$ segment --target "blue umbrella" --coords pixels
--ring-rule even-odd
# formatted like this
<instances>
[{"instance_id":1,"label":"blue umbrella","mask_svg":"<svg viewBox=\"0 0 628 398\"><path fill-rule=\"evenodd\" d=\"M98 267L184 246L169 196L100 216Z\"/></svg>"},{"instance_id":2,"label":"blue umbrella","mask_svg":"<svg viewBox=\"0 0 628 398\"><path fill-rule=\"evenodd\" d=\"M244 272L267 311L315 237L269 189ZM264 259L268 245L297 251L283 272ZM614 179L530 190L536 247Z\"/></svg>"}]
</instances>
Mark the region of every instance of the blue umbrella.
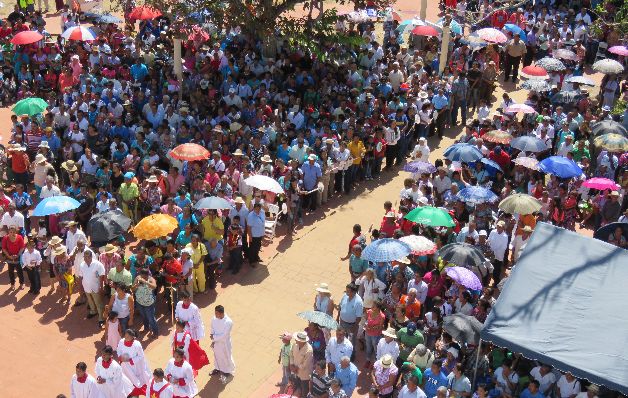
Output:
<instances>
[{"instance_id":1,"label":"blue umbrella","mask_svg":"<svg viewBox=\"0 0 628 398\"><path fill-rule=\"evenodd\" d=\"M573 161L565 157L561 156L552 156L543 160L539 163L539 167L542 172L555 175L560 178L569 178L581 176L583 172L581 168Z\"/></svg>"},{"instance_id":2,"label":"blue umbrella","mask_svg":"<svg viewBox=\"0 0 628 398\"><path fill-rule=\"evenodd\" d=\"M525 41L527 40L527 36L524 30L519 27L519 26L512 24L504 24L504 29L514 34L515 34L519 35L522 40Z\"/></svg>"},{"instance_id":3,"label":"blue umbrella","mask_svg":"<svg viewBox=\"0 0 628 398\"><path fill-rule=\"evenodd\" d=\"M363 250L362 257L363 259L374 262L388 262L401 259L409 255L412 251L411 247L406 243L399 240L389 238L385 238L374 241Z\"/></svg>"},{"instance_id":4,"label":"blue umbrella","mask_svg":"<svg viewBox=\"0 0 628 398\"><path fill-rule=\"evenodd\" d=\"M464 143L459 143L451 146L445 150L444 155L446 158L452 161L459 161L469 163L477 161L483 158L483 155L479 149L475 146L470 144Z\"/></svg>"},{"instance_id":5,"label":"blue umbrella","mask_svg":"<svg viewBox=\"0 0 628 398\"><path fill-rule=\"evenodd\" d=\"M449 24L450 30L450 31L454 33L454 34L461 35L463 34L463 29L462 27L456 20L452 19L450 25ZM444 24L444 18L440 18L435 24L442 28Z\"/></svg>"},{"instance_id":6,"label":"blue umbrella","mask_svg":"<svg viewBox=\"0 0 628 398\"><path fill-rule=\"evenodd\" d=\"M422 161L413 161L405 165L403 170L408 172L415 173L432 173L436 172L436 167L430 163Z\"/></svg>"},{"instance_id":7,"label":"blue umbrella","mask_svg":"<svg viewBox=\"0 0 628 398\"><path fill-rule=\"evenodd\" d=\"M215 196L210 197L206 197L199 200L194 206L195 209L216 209L214 210L230 209L233 207L230 202L225 199Z\"/></svg>"},{"instance_id":8,"label":"blue umbrella","mask_svg":"<svg viewBox=\"0 0 628 398\"><path fill-rule=\"evenodd\" d=\"M480 160L482 164L484 164L485 168L489 173L492 177L493 176L495 175L497 171L499 171L503 172L502 168L499 165L499 164L494 161L487 158L483 158Z\"/></svg>"},{"instance_id":9,"label":"blue umbrella","mask_svg":"<svg viewBox=\"0 0 628 398\"><path fill-rule=\"evenodd\" d=\"M534 136L522 136L514 138L510 143L510 146L521 151L526 152L531 152L536 153L544 151L548 149L544 141Z\"/></svg>"},{"instance_id":10,"label":"blue umbrella","mask_svg":"<svg viewBox=\"0 0 628 398\"><path fill-rule=\"evenodd\" d=\"M51 215L58 214L78 208L82 204L74 199L70 197L66 196L54 196L43 199L35 208L32 215L38 217Z\"/></svg>"},{"instance_id":11,"label":"blue umbrella","mask_svg":"<svg viewBox=\"0 0 628 398\"><path fill-rule=\"evenodd\" d=\"M121 23L124 21L123 20L113 15L109 14L104 14L95 18L95 22L102 23L112 23L110 24L117 23Z\"/></svg>"},{"instance_id":12,"label":"blue umbrella","mask_svg":"<svg viewBox=\"0 0 628 398\"><path fill-rule=\"evenodd\" d=\"M460 190L456 197L465 203L476 204L488 202L494 202L498 200L498 197L490 190L486 188L478 186L471 186Z\"/></svg>"}]
</instances>

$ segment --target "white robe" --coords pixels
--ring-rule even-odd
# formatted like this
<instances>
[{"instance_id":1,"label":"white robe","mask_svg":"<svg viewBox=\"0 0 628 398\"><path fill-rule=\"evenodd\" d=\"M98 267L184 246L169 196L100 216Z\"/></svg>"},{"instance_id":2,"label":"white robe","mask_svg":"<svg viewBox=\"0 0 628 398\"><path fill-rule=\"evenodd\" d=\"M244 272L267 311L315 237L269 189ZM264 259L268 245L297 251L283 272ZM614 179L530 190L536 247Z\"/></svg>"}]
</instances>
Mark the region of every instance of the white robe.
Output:
<instances>
[{"instance_id":1,"label":"white robe","mask_svg":"<svg viewBox=\"0 0 628 398\"><path fill-rule=\"evenodd\" d=\"M71 398L102 398L101 393L95 378L88 374L86 381L83 383L78 382L76 373L74 374L71 381Z\"/></svg>"},{"instance_id":2,"label":"white robe","mask_svg":"<svg viewBox=\"0 0 628 398\"><path fill-rule=\"evenodd\" d=\"M198 393L198 388L194 379L194 375L192 367L187 361L184 361L182 366L176 366L174 358L171 358L168 363L165 370L166 375L169 379L175 396L180 397L185 397L194 398ZM185 379L185 385L180 385L177 379Z\"/></svg>"},{"instance_id":3,"label":"white robe","mask_svg":"<svg viewBox=\"0 0 628 398\"><path fill-rule=\"evenodd\" d=\"M221 319L215 317L212 319L211 328L214 356L215 368L224 373L233 374L235 370L235 364L232 355L232 346L230 333L233 325L232 320L225 314L223 318Z\"/></svg>"},{"instance_id":4,"label":"white robe","mask_svg":"<svg viewBox=\"0 0 628 398\"><path fill-rule=\"evenodd\" d=\"M103 360L100 356L95 363L95 373L97 378L100 377L106 381L102 384L98 384L98 388L100 389L101 393L104 398L125 398L132 392L134 388L132 383L123 373L121 365L116 361L112 359L111 363L107 369L102 364Z\"/></svg>"},{"instance_id":5,"label":"white robe","mask_svg":"<svg viewBox=\"0 0 628 398\"><path fill-rule=\"evenodd\" d=\"M145 358L143 349L139 341L135 340L130 348L124 344L124 338L118 343L117 354L120 361L123 373L131 382L134 386L140 388L148 383L151 378L151 373L146 359ZM128 359L133 360L133 365L128 360Z\"/></svg>"},{"instance_id":6,"label":"white robe","mask_svg":"<svg viewBox=\"0 0 628 398\"><path fill-rule=\"evenodd\" d=\"M191 303L188 309L183 308L183 302L179 301L176 306L175 313L176 318L182 321L187 322L186 326L186 330L189 331L193 339L197 341L201 340L205 335L205 329L200 312L199 308L193 303Z\"/></svg>"},{"instance_id":7,"label":"white robe","mask_svg":"<svg viewBox=\"0 0 628 398\"><path fill-rule=\"evenodd\" d=\"M147 398L172 398L174 394L172 385L169 384L165 379L161 382L157 382L153 379L148 383L147 388ZM151 395L151 387L154 392L155 396ZM157 396L157 391L161 390L161 392ZM165 384L168 385L162 390Z\"/></svg>"}]
</instances>

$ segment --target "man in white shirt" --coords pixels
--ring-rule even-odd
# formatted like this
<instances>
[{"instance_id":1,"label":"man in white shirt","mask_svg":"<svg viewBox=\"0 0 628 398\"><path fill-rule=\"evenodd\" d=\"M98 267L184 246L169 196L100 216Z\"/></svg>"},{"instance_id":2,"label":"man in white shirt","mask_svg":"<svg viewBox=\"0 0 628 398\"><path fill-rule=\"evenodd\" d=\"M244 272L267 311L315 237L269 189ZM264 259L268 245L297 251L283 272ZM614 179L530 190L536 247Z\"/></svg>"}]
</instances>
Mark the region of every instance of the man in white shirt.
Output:
<instances>
[{"instance_id":1,"label":"man in white shirt","mask_svg":"<svg viewBox=\"0 0 628 398\"><path fill-rule=\"evenodd\" d=\"M505 257L508 246L508 236L504 229L505 225L504 220L497 221L496 228L490 234L488 238L488 244L494 254L493 266L494 264L493 277L494 283L497 283L500 279L501 281L502 269L505 263Z\"/></svg>"},{"instance_id":2,"label":"man in white shirt","mask_svg":"<svg viewBox=\"0 0 628 398\"><path fill-rule=\"evenodd\" d=\"M341 358L345 356L351 357L353 350L353 344L346 338L344 329L336 329L336 336L329 339L325 352L325 358L330 375L334 373L336 369L340 367Z\"/></svg>"},{"instance_id":3,"label":"man in white shirt","mask_svg":"<svg viewBox=\"0 0 628 398\"><path fill-rule=\"evenodd\" d=\"M379 341L377 345L376 352L376 358L377 360L381 359L384 355L389 354L395 363L399 355L400 351L398 343L396 340L396 332L394 328L391 327L382 332L383 337Z\"/></svg>"},{"instance_id":4,"label":"man in white shirt","mask_svg":"<svg viewBox=\"0 0 628 398\"><path fill-rule=\"evenodd\" d=\"M403 386L399 392L397 398L427 398L425 392L419 388L419 378L415 375L410 375L407 381L406 385Z\"/></svg>"},{"instance_id":5,"label":"man in white shirt","mask_svg":"<svg viewBox=\"0 0 628 398\"><path fill-rule=\"evenodd\" d=\"M105 268L103 264L93 258L93 252L90 250L86 250L83 255L83 261L80 265L78 275L81 279L82 285L88 301L88 319L98 315L99 325L101 329L104 324L103 311L103 304L101 296L105 280Z\"/></svg>"},{"instance_id":6,"label":"man in white shirt","mask_svg":"<svg viewBox=\"0 0 628 398\"><path fill-rule=\"evenodd\" d=\"M54 184L54 179L51 175L46 178L46 184L42 189L40 193L40 199L44 199L50 197L56 196L60 196L61 192L59 188L55 185Z\"/></svg>"},{"instance_id":7,"label":"man in white shirt","mask_svg":"<svg viewBox=\"0 0 628 398\"><path fill-rule=\"evenodd\" d=\"M566 158L568 153L573 151L574 147L573 142L573 136L570 134L565 137L565 141L562 143L560 145L557 152L557 155L562 156Z\"/></svg>"},{"instance_id":8,"label":"man in white shirt","mask_svg":"<svg viewBox=\"0 0 628 398\"><path fill-rule=\"evenodd\" d=\"M543 364L534 368L530 371L530 375L540 384L539 390L543 395L547 397L552 391L554 387L557 380L556 376L549 365Z\"/></svg>"},{"instance_id":9,"label":"man in white shirt","mask_svg":"<svg viewBox=\"0 0 628 398\"><path fill-rule=\"evenodd\" d=\"M557 383L558 394L557 398L575 398L581 391L581 386L580 381L576 378L571 373L567 372L560 377Z\"/></svg>"},{"instance_id":10,"label":"man in white shirt","mask_svg":"<svg viewBox=\"0 0 628 398\"><path fill-rule=\"evenodd\" d=\"M414 272L414 278L408 282L408 291L411 289L415 289L417 293L416 294L417 298L423 307L427 296L428 288L428 284L424 281L420 272Z\"/></svg>"},{"instance_id":11,"label":"man in white shirt","mask_svg":"<svg viewBox=\"0 0 628 398\"><path fill-rule=\"evenodd\" d=\"M26 249L23 253L21 259L23 268L26 272L28 276L30 284L29 293L36 295L39 294L41 288L41 284L39 268L42 261L41 253L35 249L35 242L33 239L29 239L26 246Z\"/></svg>"},{"instance_id":12,"label":"man in white shirt","mask_svg":"<svg viewBox=\"0 0 628 398\"><path fill-rule=\"evenodd\" d=\"M447 171L442 165L438 169L438 175L434 179L432 183L434 188L434 192L437 196L438 204L442 203L442 198L445 192L451 188L452 181L447 175Z\"/></svg>"},{"instance_id":13,"label":"man in white shirt","mask_svg":"<svg viewBox=\"0 0 628 398\"><path fill-rule=\"evenodd\" d=\"M7 228L11 226L17 227L19 233L21 231L24 229L24 217L21 213L16 210L16 205L11 202L8 206L7 212L4 213L0 221L0 228Z\"/></svg>"},{"instance_id":14,"label":"man in white shirt","mask_svg":"<svg viewBox=\"0 0 628 398\"><path fill-rule=\"evenodd\" d=\"M68 228L68 231L66 237L66 244L67 250L69 255L71 255L77 244L78 240L83 239L86 243L87 239L84 232L78 228L78 223L75 221L71 221L66 224Z\"/></svg>"},{"instance_id":15,"label":"man in white shirt","mask_svg":"<svg viewBox=\"0 0 628 398\"><path fill-rule=\"evenodd\" d=\"M238 96L236 94L236 90L234 87L230 87L232 88L229 88L229 95L225 96L222 98L225 103L229 108L234 105L239 109L243 108L242 107L242 99Z\"/></svg>"}]
</instances>

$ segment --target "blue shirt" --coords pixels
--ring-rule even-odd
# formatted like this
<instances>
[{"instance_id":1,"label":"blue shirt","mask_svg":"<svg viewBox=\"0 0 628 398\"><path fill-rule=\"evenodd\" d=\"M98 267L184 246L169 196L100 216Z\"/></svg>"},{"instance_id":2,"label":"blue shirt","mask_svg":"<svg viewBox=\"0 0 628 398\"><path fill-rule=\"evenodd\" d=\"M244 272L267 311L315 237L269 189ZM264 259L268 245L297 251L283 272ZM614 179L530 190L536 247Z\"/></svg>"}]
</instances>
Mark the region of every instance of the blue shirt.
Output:
<instances>
[{"instance_id":1,"label":"blue shirt","mask_svg":"<svg viewBox=\"0 0 628 398\"><path fill-rule=\"evenodd\" d=\"M447 387L448 385L448 380L443 371L441 370L438 375L434 375L430 367L424 373L424 387L423 389L428 398L436 397L437 393L437 389L442 386Z\"/></svg>"},{"instance_id":2,"label":"blue shirt","mask_svg":"<svg viewBox=\"0 0 628 398\"><path fill-rule=\"evenodd\" d=\"M532 394L528 388L527 388L523 390L520 395L520 398L545 398L543 394L539 391L538 390L536 394Z\"/></svg>"},{"instance_id":3,"label":"blue shirt","mask_svg":"<svg viewBox=\"0 0 628 398\"><path fill-rule=\"evenodd\" d=\"M448 106L449 102L447 97L444 95L439 95L437 94L433 96L432 101L433 105L436 110L440 110Z\"/></svg>"},{"instance_id":4,"label":"blue shirt","mask_svg":"<svg viewBox=\"0 0 628 398\"><path fill-rule=\"evenodd\" d=\"M265 216L264 212L260 210L259 215L254 211L250 211L247 217L247 224L251 229L251 237L263 237L265 232Z\"/></svg>"},{"instance_id":5,"label":"blue shirt","mask_svg":"<svg viewBox=\"0 0 628 398\"><path fill-rule=\"evenodd\" d=\"M340 366L336 368L335 375L334 377L340 381L341 387L350 398L357 384L358 374L358 370L356 366L351 362L347 368L343 368Z\"/></svg>"},{"instance_id":6,"label":"blue shirt","mask_svg":"<svg viewBox=\"0 0 628 398\"><path fill-rule=\"evenodd\" d=\"M130 69L130 72L134 80L142 81L148 74L148 70L146 66L147 65L142 64L138 65L137 64L133 64Z\"/></svg>"},{"instance_id":7,"label":"blue shirt","mask_svg":"<svg viewBox=\"0 0 628 398\"><path fill-rule=\"evenodd\" d=\"M305 190L309 191L313 190L317 187L318 179L322 176L322 172L319 164L315 162L312 166L308 161L301 166L301 170L303 175L302 181L303 180Z\"/></svg>"},{"instance_id":8,"label":"blue shirt","mask_svg":"<svg viewBox=\"0 0 628 398\"><path fill-rule=\"evenodd\" d=\"M54 134L52 134L50 138L46 136L42 137L42 142L44 141L48 142L48 143L51 153L52 151L55 155L61 147L61 141L59 137Z\"/></svg>"},{"instance_id":9,"label":"blue shirt","mask_svg":"<svg viewBox=\"0 0 628 398\"><path fill-rule=\"evenodd\" d=\"M353 299L350 300L347 294L345 293L342 298L339 304L341 308L340 309L340 320L341 320L347 323L355 323L358 317L362 317L363 313L363 304L362 300L358 294L354 295Z\"/></svg>"}]
</instances>

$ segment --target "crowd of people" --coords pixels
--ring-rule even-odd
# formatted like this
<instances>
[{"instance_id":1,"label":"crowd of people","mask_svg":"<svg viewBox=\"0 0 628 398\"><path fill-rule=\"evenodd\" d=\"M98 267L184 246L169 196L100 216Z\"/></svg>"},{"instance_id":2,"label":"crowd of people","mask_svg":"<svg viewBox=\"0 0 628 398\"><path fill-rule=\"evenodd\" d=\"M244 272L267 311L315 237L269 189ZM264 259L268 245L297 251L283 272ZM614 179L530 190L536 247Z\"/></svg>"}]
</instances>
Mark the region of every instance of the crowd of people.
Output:
<instances>
[{"instance_id":1,"label":"crowd of people","mask_svg":"<svg viewBox=\"0 0 628 398\"><path fill-rule=\"evenodd\" d=\"M86 318L96 318L107 342L91 377L84 362L77 364L72 383L72 397L194 396L199 392L193 377L209 361L203 349L204 325L193 298L214 288L225 269L236 275L243 265L257 267L269 219L279 218L289 239L316 209L373 181L385 182L395 168L414 163L399 197L385 203L381 227L367 232L356 224L346 257L349 285L337 303L326 284L318 285L314 308L339 320L334 333L311 322L305 330L281 335L282 386L290 386L299 397L357 397L358 374L368 373L369 397L528 397L593 398L599 390L593 384L583 393L584 382L500 348L455 341L443 329L443 318L457 312L484 321L499 294L501 282L515 264L538 220L569 229L604 226L628 218L628 154L594 145L594 123L608 120L621 135L621 123L612 124L611 110L625 92L625 75L607 74L596 92L569 80L582 75L600 51L619 42L613 26L596 35L587 28L596 17L586 7L539 3L509 10L484 2L477 8L487 16L476 28L488 25L501 29L510 21L527 33L526 39L507 31L508 43L475 45L459 34L451 40L447 65L439 65L439 38L412 37L394 19L384 22L382 41L373 22L340 24L337 28L355 30L366 40L359 47L333 46L334 59L318 59L306 51L280 45L276 58L262 58L258 39L231 27L212 39L186 41L183 50L183 76L179 80L173 68L173 33L166 17L140 21L137 33L131 20L124 28L112 22L94 26L95 42L67 41L47 34L46 19L29 4L19 4L0 26L0 40L8 43L19 31L36 30L45 38L30 45L17 45L4 51L0 100L6 105L36 96L48 102L46 111L12 116L10 140L6 148L1 203L2 252L12 290L27 285L35 297L47 283L68 305L87 306ZM458 241L476 246L488 260L475 270L485 287L474 292L448 279L438 253L412 256L388 263L372 263L360 257L368 241L412 235L427 237L439 247ZM522 115L509 109L515 103L506 92L500 99L492 95L501 79L518 81L520 67L567 48L578 56L550 75L550 90L531 91L526 102L535 113ZM107 212L131 219L132 226L148 215L165 214L176 218L177 228L164 237L129 245L130 232L104 242L87 231L91 219ZM164 369L149 369L138 334L140 326L148 339L158 337L157 312L172 313L176 326L172 339L173 357ZM232 322L218 305L210 334L216 374L226 383L234 371L229 334ZM480 186L501 199L523 192L539 200L540 210L530 214L509 214L499 209L497 200L478 203L465 200L459 191ZM464 132L458 140L481 154L471 162L452 157L435 160L428 146L457 125L459 112ZM433 228L404 219L411 210L427 205L447 209L456 227ZM539 171L537 162L553 155L573 160L583 173L570 179ZM81 202L77 209L35 218L31 211L44 199L64 195ZM173 148L192 143L210 150L207 160L183 161L173 155ZM246 182L252 176L267 176L277 181L283 194L255 188ZM200 209L194 204L212 196L229 201L229 208ZM615 188L592 190L582 183L593 176L615 181ZM77 25L77 15L62 6L62 31ZM445 2L464 25L466 2ZM626 237L621 227L608 236L610 242L626 248ZM510 141L524 136L543 145L520 149ZM558 92L575 92L577 103L558 103Z\"/></svg>"}]
</instances>

